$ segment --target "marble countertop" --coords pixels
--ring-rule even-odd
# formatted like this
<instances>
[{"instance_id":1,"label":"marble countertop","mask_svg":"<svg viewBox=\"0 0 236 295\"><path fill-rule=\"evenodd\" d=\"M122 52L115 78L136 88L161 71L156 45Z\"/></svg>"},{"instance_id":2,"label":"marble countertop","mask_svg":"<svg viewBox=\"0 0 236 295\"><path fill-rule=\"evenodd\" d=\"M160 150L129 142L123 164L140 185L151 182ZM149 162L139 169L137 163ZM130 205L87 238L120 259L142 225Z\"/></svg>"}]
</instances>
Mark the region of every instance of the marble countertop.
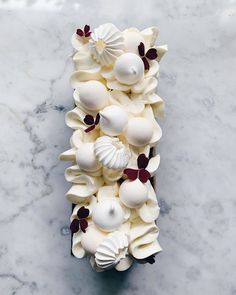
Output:
<instances>
[{"instance_id":1,"label":"marble countertop","mask_svg":"<svg viewBox=\"0 0 236 295\"><path fill-rule=\"evenodd\" d=\"M236 260L235 248L236 240L236 101L235 97L236 89L236 2L228 0L196 1L179 0L173 1L147 0L143 1L129 0L110 1L106 0L68 1L0 0L0 165L0 295L12 294L23 295L33 294L54 295L76 294L103 295L157 295L200 295L236 295L236 282L235 278ZM162 161L157 175L158 191L161 213L158 223L160 230L160 242L164 250L158 257L154 265L137 265L124 273L110 272L95 274L86 260L79 261L70 255L70 233L68 227L71 205L63 197L69 186L63 175L67 163L59 163L58 154L67 149L71 130L64 125L65 112L72 108L72 91L68 81L72 70L70 37L77 26L87 23L94 27L109 20L122 29L132 25L142 28L157 24L161 30L159 44L168 43L170 50L161 63L161 70L158 93L166 102L166 117L159 122L163 129L163 137L159 146Z\"/></svg>"}]
</instances>

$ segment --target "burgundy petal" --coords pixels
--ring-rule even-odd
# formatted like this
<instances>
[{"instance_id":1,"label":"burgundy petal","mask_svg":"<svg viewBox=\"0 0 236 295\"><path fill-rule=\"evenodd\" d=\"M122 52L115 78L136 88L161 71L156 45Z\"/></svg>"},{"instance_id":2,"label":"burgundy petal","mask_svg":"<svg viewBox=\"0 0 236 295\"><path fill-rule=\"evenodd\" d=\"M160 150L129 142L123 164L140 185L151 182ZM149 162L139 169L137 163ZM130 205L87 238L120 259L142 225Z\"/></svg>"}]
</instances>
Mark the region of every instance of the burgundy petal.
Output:
<instances>
[{"instance_id":1,"label":"burgundy petal","mask_svg":"<svg viewBox=\"0 0 236 295\"><path fill-rule=\"evenodd\" d=\"M85 34L89 32L90 30L90 26L89 25L85 25L84 28L84 32Z\"/></svg>"},{"instance_id":2,"label":"burgundy petal","mask_svg":"<svg viewBox=\"0 0 236 295\"><path fill-rule=\"evenodd\" d=\"M82 220L79 220L81 229L85 234L86 231L84 230L88 227L88 223L86 219L81 219Z\"/></svg>"},{"instance_id":3,"label":"burgundy petal","mask_svg":"<svg viewBox=\"0 0 236 295\"><path fill-rule=\"evenodd\" d=\"M150 48L152 49L149 49L145 55L148 59L153 60L157 58L157 50L154 48Z\"/></svg>"},{"instance_id":4,"label":"burgundy petal","mask_svg":"<svg viewBox=\"0 0 236 295\"><path fill-rule=\"evenodd\" d=\"M74 219L71 223L70 225L70 229L72 233L76 233L79 229L80 227L80 223L78 219Z\"/></svg>"},{"instance_id":5,"label":"burgundy petal","mask_svg":"<svg viewBox=\"0 0 236 295\"><path fill-rule=\"evenodd\" d=\"M128 179L133 180L137 179L138 175L138 171L139 170L128 168L124 170L124 175L125 173L128 177Z\"/></svg>"},{"instance_id":6,"label":"burgundy petal","mask_svg":"<svg viewBox=\"0 0 236 295\"><path fill-rule=\"evenodd\" d=\"M84 130L87 134L89 132L92 131L95 127L95 125L93 125Z\"/></svg>"},{"instance_id":7,"label":"burgundy petal","mask_svg":"<svg viewBox=\"0 0 236 295\"><path fill-rule=\"evenodd\" d=\"M97 125L99 123L100 119L100 114L99 113L96 115L95 122L94 124Z\"/></svg>"},{"instance_id":8,"label":"burgundy petal","mask_svg":"<svg viewBox=\"0 0 236 295\"><path fill-rule=\"evenodd\" d=\"M146 57L142 57L142 60L144 64L144 68L145 70L149 70L150 67L148 61Z\"/></svg>"},{"instance_id":9,"label":"burgundy petal","mask_svg":"<svg viewBox=\"0 0 236 295\"><path fill-rule=\"evenodd\" d=\"M85 37L89 37L91 34L91 32L87 32L89 33L85 33Z\"/></svg>"},{"instance_id":10,"label":"burgundy petal","mask_svg":"<svg viewBox=\"0 0 236 295\"><path fill-rule=\"evenodd\" d=\"M81 29L77 29L76 34L80 36L81 37L83 37L84 33Z\"/></svg>"},{"instance_id":11,"label":"burgundy petal","mask_svg":"<svg viewBox=\"0 0 236 295\"><path fill-rule=\"evenodd\" d=\"M152 255L150 256L145 259L148 263L152 264L155 263L155 257L156 256Z\"/></svg>"},{"instance_id":12,"label":"burgundy petal","mask_svg":"<svg viewBox=\"0 0 236 295\"><path fill-rule=\"evenodd\" d=\"M139 179L142 183L146 183L149 178L151 177L150 173L146 170L145 169L141 169L139 172Z\"/></svg>"},{"instance_id":13,"label":"burgundy petal","mask_svg":"<svg viewBox=\"0 0 236 295\"><path fill-rule=\"evenodd\" d=\"M81 206L77 212L77 215L79 219L81 219L85 218L89 216L89 209L88 209L83 206L82 207Z\"/></svg>"},{"instance_id":14,"label":"burgundy petal","mask_svg":"<svg viewBox=\"0 0 236 295\"><path fill-rule=\"evenodd\" d=\"M138 51L140 56L143 57L145 54L145 49L143 41L142 43L141 41L138 47Z\"/></svg>"},{"instance_id":15,"label":"burgundy petal","mask_svg":"<svg viewBox=\"0 0 236 295\"><path fill-rule=\"evenodd\" d=\"M137 163L139 169L143 169L147 167L149 162L149 158L148 157L147 158L145 154L141 154L138 156Z\"/></svg>"},{"instance_id":16,"label":"burgundy petal","mask_svg":"<svg viewBox=\"0 0 236 295\"><path fill-rule=\"evenodd\" d=\"M84 119L84 123L88 125L93 125L94 124L94 120L93 116L89 115L86 115Z\"/></svg>"}]
</instances>

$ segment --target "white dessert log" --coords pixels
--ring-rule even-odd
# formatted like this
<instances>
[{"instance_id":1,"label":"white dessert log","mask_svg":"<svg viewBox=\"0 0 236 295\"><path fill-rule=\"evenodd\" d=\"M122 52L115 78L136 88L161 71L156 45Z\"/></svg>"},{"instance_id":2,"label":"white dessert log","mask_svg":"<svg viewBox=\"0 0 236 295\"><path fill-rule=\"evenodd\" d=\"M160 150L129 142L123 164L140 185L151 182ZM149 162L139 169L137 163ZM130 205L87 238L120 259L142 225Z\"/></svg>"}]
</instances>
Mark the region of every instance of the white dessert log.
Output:
<instances>
[{"instance_id":1,"label":"white dessert log","mask_svg":"<svg viewBox=\"0 0 236 295\"><path fill-rule=\"evenodd\" d=\"M155 118L163 115L163 100L155 93L159 75L159 62L167 51L167 45L155 45L159 30L155 26L142 30L131 28L122 31L109 22L96 28L92 28L88 25L76 30L72 37L72 45L75 51L73 58L75 65L75 70L71 77L71 83L74 90L74 96L75 108L66 114L66 124L74 130L70 143L70 148L59 156L61 160L71 161L71 166L66 169L65 176L67 181L71 182L72 186L66 195L67 199L74 204L70 227L73 236L72 241L72 254L79 259L89 255L91 265L95 271L100 272L114 268L118 271L126 271L134 262L147 263L155 262L154 256L162 250L157 240L159 229L155 223L160 211L152 179L160 163L160 157L156 152L156 145L162 135L162 131Z\"/></svg>"}]
</instances>

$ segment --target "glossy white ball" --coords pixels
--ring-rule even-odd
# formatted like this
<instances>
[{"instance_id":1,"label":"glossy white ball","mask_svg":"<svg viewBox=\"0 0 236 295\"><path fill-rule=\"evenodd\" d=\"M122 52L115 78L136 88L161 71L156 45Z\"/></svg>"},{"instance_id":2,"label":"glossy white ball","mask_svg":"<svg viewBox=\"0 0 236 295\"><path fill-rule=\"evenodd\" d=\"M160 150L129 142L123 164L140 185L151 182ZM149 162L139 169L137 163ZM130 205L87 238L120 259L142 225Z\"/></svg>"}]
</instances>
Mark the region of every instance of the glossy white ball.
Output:
<instances>
[{"instance_id":1,"label":"glossy white ball","mask_svg":"<svg viewBox=\"0 0 236 295\"><path fill-rule=\"evenodd\" d=\"M129 143L130 144L136 146L143 146L147 144L151 141L153 134L153 127L151 123L148 119L140 117L134 117L129 120L127 126L125 134L126 138Z\"/></svg>"},{"instance_id":2,"label":"glossy white ball","mask_svg":"<svg viewBox=\"0 0 236 295\"><path fill-rule=\"evenodd\" d=\"M101 168L101 163L99 163L94 151L94 143L81 143L76 151L76 161L78 165L81 169L89 172L93 172L99 170L97 169Z\"/></svg>"},{"instance_id":3,"label":"glossy white ball","mask_svg":"<svg viewBox=\"0 0 236 295\"><path fill-rule=\"evenodd\" d=\"M115 105L110 105L112 106L108 106L101 111L100 114L100 129L107 135L114 136L119 135L123 131L126 126L128 121L128 117L127 113L124 109L120 107Z\"/></svg>"},{"instance_id":4,"label":"glossy white ball","mask_svg":"<svg viewBox=\"0 0 236 295\"><path fill-rule=\"evenodd\" d=\"M93 80L87 82L81 83L79 87L78 86L79 97L81 104L86 108L90 110L95 111L99 110L103 108L108 104L109 98L109 94L106 88L101 82Z\"/></svg>"},{"instance_id":5,"label":"glossy white ball","mask_svg":"<svg viewBox=\"0 0 236 295\"><path fill-rule=\"evenodd\" d=\"M92 219L95 225L100 229L104 231L109 232L116 230L122 224L124 217L124 215L123 210L121 206L116 200L108 199L107 200L103 200L99 202L93 210Z\"/></svg>"},{"instance_id":6,"label":"glossy white ball","mask_svg":"<svg viewBox=\"0 0 236 295\"><path fill-rule=\"evenodd\" d=\"M142 183L139 179L137 179L133 181L127 180L122 183L119 190L119 196L122 203L126 206L130 208L138 208L142 206L146 201L148 198L148 190L146 185Z\"/></svg>"},{"instance_id":7,"label":"glossy white ball","mask_svg":"<svg viewBox=\"0 0 236 295\"><path fill-rule=\"evenodd\" d=\"M143 79L144 75L144 67L142 59L136 54L132 53L125 53L118 57L114 65L114 73L115 77L119 82L123 84L130 85L134 84Z\"/></svg>"}]
</instances>

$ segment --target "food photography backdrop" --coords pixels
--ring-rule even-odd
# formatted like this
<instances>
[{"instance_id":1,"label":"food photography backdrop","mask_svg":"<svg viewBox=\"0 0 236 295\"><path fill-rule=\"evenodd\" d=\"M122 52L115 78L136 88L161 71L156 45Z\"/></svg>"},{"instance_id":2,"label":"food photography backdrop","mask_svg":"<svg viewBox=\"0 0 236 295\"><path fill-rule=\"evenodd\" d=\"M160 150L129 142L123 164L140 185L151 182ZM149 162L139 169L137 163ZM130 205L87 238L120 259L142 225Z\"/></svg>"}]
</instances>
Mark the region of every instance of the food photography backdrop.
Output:
<instances>
[{"instance_id":1,"label":"food photography backdrop","mask_svg":"<svg viewBox=\"0 0 236 295\"><path fill-rule=\"evenodd\" d=\"M0 295L52 294L125 295L147 294L152 295L181 295L185 294L236 295L236 282L235 278L236 260L235 248L236 240L236 168L236 82L236 1L170 0L163 1L155 0L122 0L116 1L100 0L74 1L0 0L0 194ZM71 238L69 229L71 205L64 197L70 186L64 179L64 170L70 164L59 161L59 154L69 148L69 141L72 131L64 124L65 113L73 108L72 89L68 80L73 70L71 36L77 28L87 24L94 28L106 22L112 22L121 30L132 26L142 29L151 26L158 26L161 31L156 44L168 44L169 50L160 63L160 74L157 94L165 100L165 117L158 121L164 132L158 146L161 162L157 175L157 196L161 210L158 223L160 230L159 241L164 251L157 256L155 264L135 265L123 274L113 271L94 273L87 259L79 260L71 256L70 249Z\"/></svg>"}]
</instances>

